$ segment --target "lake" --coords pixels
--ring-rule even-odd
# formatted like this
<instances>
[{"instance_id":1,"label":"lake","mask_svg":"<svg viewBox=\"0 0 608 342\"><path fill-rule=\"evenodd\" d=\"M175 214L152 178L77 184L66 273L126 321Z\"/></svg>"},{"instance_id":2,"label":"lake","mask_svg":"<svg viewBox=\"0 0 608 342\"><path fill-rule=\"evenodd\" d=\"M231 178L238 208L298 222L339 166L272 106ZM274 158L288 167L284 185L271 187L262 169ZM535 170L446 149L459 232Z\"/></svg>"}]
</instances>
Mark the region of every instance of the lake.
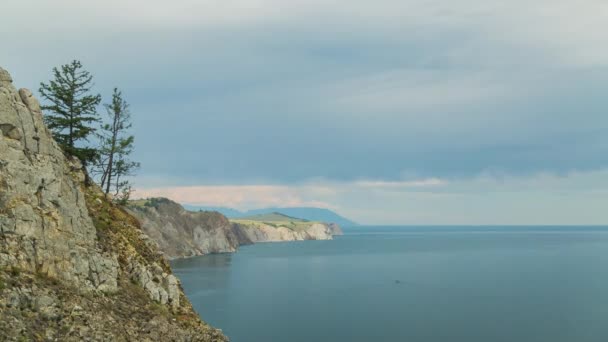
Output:
<instances>
[{"instance_id":1,"label":"lake","mask_svg":"<svg viewBox=\"0 0 608 342\"><path fill-rule=\"evenodd\" d=\"M330 241L314 241L260 244L242 247L238 253L211 255L173 261L172 265L193 305L205 321L223 330L234 342L289 341L293 342L376 341L450 341L479 342L497 341L608 342L608 228L601 227L345 227L345 234Z\"/></svg>"}]
</instances>

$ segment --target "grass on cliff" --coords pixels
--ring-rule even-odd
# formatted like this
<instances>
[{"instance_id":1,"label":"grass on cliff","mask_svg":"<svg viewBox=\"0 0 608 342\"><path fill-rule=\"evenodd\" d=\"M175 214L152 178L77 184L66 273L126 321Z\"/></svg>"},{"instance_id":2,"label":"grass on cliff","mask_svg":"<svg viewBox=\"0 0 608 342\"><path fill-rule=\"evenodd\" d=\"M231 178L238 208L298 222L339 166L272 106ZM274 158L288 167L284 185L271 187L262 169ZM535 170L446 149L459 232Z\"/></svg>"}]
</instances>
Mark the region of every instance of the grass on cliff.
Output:
<instances>
[{"instance_id":1,"label":"grass on cliff","mask_svg":"<svg viewBox=\"0 0 608 342\"><path fill-rule=\"evenodd\" d=\"M23 302L19 307L5 307L0 309L0 317L5 318L10 317L25 324L24 330L11 328L9 320L0 321L0 341L4 341L3 336L8 340L41 341L48 341L43 332L49 330L53 331L55 340L62 341L66 340L75 341L79 330L74 328L91 326L101 334L105 332L111 332L117 336L127 336L126 330L133 331L139 329L152 320L160 317L167 322L172 322L186 328L196 326L205 329L206 325L198 320L194 313L174 313L166 306L152 302L144 289L123 279L119 284L120 291L110 294L92 291L83 293L80 289L68 283L60 281L42 274L33 274L26 272L20 272L17 276L13 276L11 268L0 269L0 302L6 301L7 297L2 296L4 291L27 290L32 299L44 296L53 300L52 308L57 312L51 319L38 309L33 300ZM122 324L108 324L102 325L104 320L109 318L114 322L125 322ZM80 307L82 313L78 315L73 314L76 306Z\"/></svg>"},{"instance_id":2,"label":"grass on cliff","mask_svg":"<svg viewBox=\"0 0 608 342\"><path fill-rule=\"evenodd\" d=\"M117 253L119 256L119 261L122 265L126 265L129 258L143 258L145 262L150 264L155 262L161 266L165 272L171 273L169 265L166 261L151 244L146 242L142 237L143 233L139 221L125 211L122 207L107 200L99 188L95 186L90 186L85 189L85 193L86 201L89 212L97 231L98 238L103 249Z\"/></svg>"},{"instance_id":3,"label":"grass on cliff","mask_svg":"<svg viewBox=\"0 0 608 342\"><path fill-rule=\"evenodd\" d=\"M164 204L171 203L172 201L168 199L164 198L151 198L147 199L131 200L127 203L129 207L141 209L149 207L156 207L160 205L160 204Z\"/></svg>"},{"instance_id":4,"label":"grass on cliff","mask_svg":"<svg viewBox=\"0 0 608 342\"><path fill-rule=\"evenodd\" d=\"M317 222L310 221L289 216L276 212L271 213L255 215L254 216L244 217L236 219L232 219L229 221L249 227L260 227L265 225L276 228L283 227L295 231L305 231Z\"/></svg>"},{"instance_id":5,"label":"grass on cliff","mask_svg":"<svg viewBox=\"0 0 608 342\"><path fill-rule=\"evenodd\" d=\"M117 254L122 270L126 268L129 258L141 258L144 264L158 263L166 273L173 274L168 262L158 250L155 243L142 237L143 233L140 222L122 207L106 199L100 188L96 186L91 186L83 189L85 193L86 203L91 217L96 228L100 245L103 249ZM129 291L134 298L142 298L141 303L146 305L147 310L158 313L168 312L166 305L160 308L161 305L151 301L142 288L123 278L120 282L120 287ZM203 323L196 314L182 291L180 299L181 307L175 314L179 321L184 324L197 325Z\"/></svg>"},{"instance_id":6,"label":"grass on cliff","mask_svg":"<svg viewBox=\"0 0 608 342\"><path fill-rule=\"evenodd\" d=\"M244 217L241 217L238 219L243 220L266 222L309 222L308 220L293 217L276 212L271 213L261 214Z\"/></svg>"},{"instance_id":7,"label":"grass on cliff","mask_svg":"<svg viewBox=\"0 0 608 342\"><path fill-rule=\"evenodd\" d=\"M234 223L240 224L246 227L255 227L270 226L276 228L283 227L295 231L304 231L311 227L316 222L308 222L286 221L263 221L240 219L231 219L230 221Z\"/></svg>"}]
</instances>

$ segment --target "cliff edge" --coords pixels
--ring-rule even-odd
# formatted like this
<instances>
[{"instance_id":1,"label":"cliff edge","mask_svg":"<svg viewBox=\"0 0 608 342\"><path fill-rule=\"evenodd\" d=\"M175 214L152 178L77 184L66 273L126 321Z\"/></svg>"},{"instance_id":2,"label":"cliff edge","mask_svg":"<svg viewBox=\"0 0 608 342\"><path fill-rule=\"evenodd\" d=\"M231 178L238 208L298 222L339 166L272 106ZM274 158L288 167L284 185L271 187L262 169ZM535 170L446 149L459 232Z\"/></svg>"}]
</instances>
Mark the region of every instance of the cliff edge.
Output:
<instances>
[{"instance_id":1,"label":"cliff edge","mask_svg":"<svg viewBox=\"0 0 608 342\"><path fill-rule=\"evenodd\" d=\"M139 222L124 210L107 201L98 186L85 184L85 174L78 160L65 157L44 124L39 103L27 89L16 90L8 73L0 67L0 339L9 341L32 340L82 341L228 341L221 332L202 322L186 298L177 279L155 244L142 231Z\"/></svg>"},{"instance_id":2,"label":"cliff edge","mask_svg":"<svg viewBox=\"0 0 608 342\"><path fill-rule=\"evenodd\" d=\"M331 240L334 235L342 235L340 227L334 224L307 221L289 217L279 214L269 220L264 217L256 217L230 220L220 213L211 211L204 211L194 212L185 210L181 205L165 198L154 198L150 199L133 201L129 205L129 212L141 222L143 229L150 238L157 242L160 248L168 258L182 258L215 253L236 252L239 246L262 242L296 241L303 240Z\"/></svg>"},{"instance_id":3,"label":"cliff edge","mask_svg":"<svg viewBox=\"0 0 608 342\"><path fill-rule=\"evenodd\" d=\"M214 253L235 252L239 246L253 243L249 239L233 226L227 218L216 212L194 212L186 211L180 204L164 198L153 198L153 199L133 201L128 206L129 212L138 219L147 235L156 242L168 258L180 258Z\"/></svg>"}]
</instances>

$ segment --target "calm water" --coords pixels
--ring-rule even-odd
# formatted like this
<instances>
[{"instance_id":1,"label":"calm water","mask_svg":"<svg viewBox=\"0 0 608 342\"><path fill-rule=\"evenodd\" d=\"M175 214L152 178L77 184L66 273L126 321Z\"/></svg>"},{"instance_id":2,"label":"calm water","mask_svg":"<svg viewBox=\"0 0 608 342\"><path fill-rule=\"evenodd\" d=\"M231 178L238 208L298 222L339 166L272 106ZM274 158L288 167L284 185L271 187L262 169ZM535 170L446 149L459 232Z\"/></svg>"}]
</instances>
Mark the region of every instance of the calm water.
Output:
<instances>
[{"instance_id":1,"label":"calm water","mask_svg":"<svg viewBox=\"0 0 608 342\"><path fill-rule=\"evenodd\" d=\"M482 342L497 341L608 342L608 229L587 227L573 228L446 227L424 228L366 227L346 230L347 235L328 241L262 244L242 248L238 253L207 256L177 261L172 264L183 283L187 295L205 320L222 329L235 342L286 341L445 341Z\"/></svg>"}]
</instances>

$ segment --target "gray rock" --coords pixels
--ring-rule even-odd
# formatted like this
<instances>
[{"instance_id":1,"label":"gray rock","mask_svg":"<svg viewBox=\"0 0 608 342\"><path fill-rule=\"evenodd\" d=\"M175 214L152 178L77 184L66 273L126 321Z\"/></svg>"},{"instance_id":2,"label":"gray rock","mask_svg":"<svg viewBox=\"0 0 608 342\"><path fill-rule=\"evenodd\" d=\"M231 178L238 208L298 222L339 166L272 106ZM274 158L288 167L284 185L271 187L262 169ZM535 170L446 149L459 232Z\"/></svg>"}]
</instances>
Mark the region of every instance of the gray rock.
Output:
<instances>
[{"instance_id":1,"label":"gray rock","mask_svg":"<svg viewBox=\"0 0 608 342\"><path fill-rule=\"evenodd\" d=\"M163 198L157 205L144 207L131 207L130 212L139 220L146 235L145 239L152 239L151 243L158 246L165 255L170 258L175 258L223 252L235 252L242 242L246 244L251 242L247 240L243 242L235 233L229 220L219 213L199 213L186 211L181 205Z\"/></svg>"},{"instance_id":2,"label":"gray rock","mask_svg":"<svg viewBox=\"0 0 608 342\"><path fill-rule=\"evenodd\" d=\"M74 306L71 311L70 315L73 317L81 316L83 313L83 309L82 307L78 305L74 305Z\"/></svg>"},{"instance_id":3,"label":"gray rock","mask_svg":"<svg viewBox=\"0 0 608 342\"><path fill-rule=\"evenodd\" d=\"M67 160L44 125L39 104L29 90L22 89L18 92L12 85L10 75L4 70L0 70L0 128L3 132L0 141L0 178L4 186L0 199L4 209L0 214L0 231L13 233L0 235L0 244L4 253L0 261L0 267L14 266L71 282L87 290L115 291L117 284L118 263L115 257L98 250L96 230L90 217L78 179L67 176L72 173L74 162Z\"/></svg>"},{"instance_id":4,"label":"gray rock","mask_svg":"<svg viewBox=\"0 0 608 342\"><path fill-rule=\"evenodd\" d=\"M41 296L36 298L35 303L36 307L38 310L42 310L49 307L54 306L55 302L54 299L48 296Z\"/></svg>"},{"instance_id":5,"label":"gray rock","mask_svg":"<svg viewBox=\"0 0 608 342\"><path fill-rule=\"evenodd\" d=\"M11 84L12 82L12 78L8 72L4 69L0 67L0 85Z\"/></svg>"},{"instance_id":6,"label":"gray rock","mask_svg":"<svg viewBox=\"0 0 608 342\"><path fill-rule=\"evenodd\" d=\"M38 101L33 95L30 90L23 88L19 90L19 94L22 101L26 106L30 112L37 114L42 114L40 103Z\"/></svg>"},{"instance_id":7,"label":"gray rock","mask_svg":"<svg viewBox=\"0 0 608 342\"><path fill-rule=\"evenodd\" d=\"M149 341L163 339L173 341L228 341L224 335L197 319L190 305L181 305L180 300L183 296L178 280L171 274L165 260L159 257L156 243L141 233L131 217L110 217L112 223L128 229L128 234L97 230L90 213L85 193L95 197L97 187L84 187L85 174L78 159L66 157L52 137L51 133L45 126L39 103L28 89L16 90L9 74L0 67L0 278L12 277L10 286L0 290L0 335L8 341L46 339L50 341ZM148 334L141 331L154 314L133 306L134 302L148 307L144 294L173 311L158 310L164 317ZM91 213L100 216L100 207L106 207L110 204L90 199ZM179 314L186 318L186 322L174 323L166 317ZM142 287L134 289L129 280ZM69 314L69 323L61 318Z\"/></svg>"}]
</instances>

